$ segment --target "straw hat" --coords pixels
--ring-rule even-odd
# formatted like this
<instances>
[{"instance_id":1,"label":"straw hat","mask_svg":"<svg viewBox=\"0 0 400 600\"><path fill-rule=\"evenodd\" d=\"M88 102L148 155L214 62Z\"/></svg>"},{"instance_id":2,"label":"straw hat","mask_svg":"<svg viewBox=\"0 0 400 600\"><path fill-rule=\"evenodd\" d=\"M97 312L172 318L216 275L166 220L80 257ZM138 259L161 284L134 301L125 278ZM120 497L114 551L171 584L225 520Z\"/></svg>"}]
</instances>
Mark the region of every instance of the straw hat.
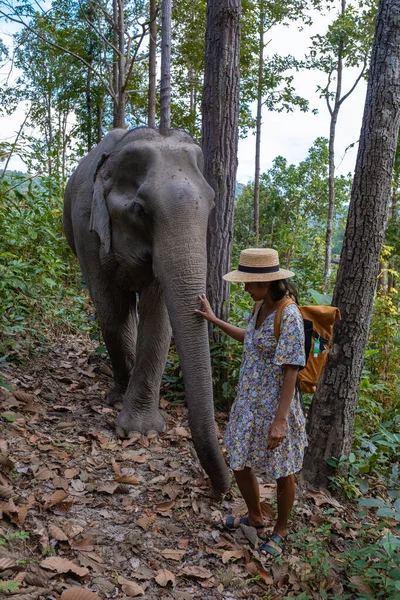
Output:
<instances>
[{"instance_id":1,"label":"straw hat","mask_svg":"<svg viewBox=\"0 0 400 600\"><path fill-rule=\"evenodd\" d=\"M223 276L223 280L237 282L259 282L280 280L291 277L295 274L288 270L281 269L279 265L279 256L276 250L268 248L254 248L241 251L238 269Z\"/></svg>"}]
</instances>

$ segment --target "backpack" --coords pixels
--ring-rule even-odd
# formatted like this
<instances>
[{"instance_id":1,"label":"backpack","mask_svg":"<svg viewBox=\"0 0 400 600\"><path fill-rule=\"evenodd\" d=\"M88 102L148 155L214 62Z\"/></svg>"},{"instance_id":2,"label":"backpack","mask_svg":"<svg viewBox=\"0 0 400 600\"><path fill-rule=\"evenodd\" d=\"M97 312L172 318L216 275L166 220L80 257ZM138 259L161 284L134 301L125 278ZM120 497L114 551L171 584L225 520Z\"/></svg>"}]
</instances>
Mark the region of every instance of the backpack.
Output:
<instances>
[{"instance_id":1,"label":"backpack","mask_svg":"<svg viewBox=\"0 0 400 600\"><path fill-rule=\"evenodd\" d=\"M300 390L307 393L314 393L319 379L326 362L333 333L334 324L341 319L340 311L336 307L321 305L311 305L309 306L298 306L304 322L306 366L299 369L298 378ZM277 342L279 339L280 331L284 308L290 304L297 304L289 298L285 298L279 305L276 312L274 322L274 332Z\"/></svg>"}]
</instances>

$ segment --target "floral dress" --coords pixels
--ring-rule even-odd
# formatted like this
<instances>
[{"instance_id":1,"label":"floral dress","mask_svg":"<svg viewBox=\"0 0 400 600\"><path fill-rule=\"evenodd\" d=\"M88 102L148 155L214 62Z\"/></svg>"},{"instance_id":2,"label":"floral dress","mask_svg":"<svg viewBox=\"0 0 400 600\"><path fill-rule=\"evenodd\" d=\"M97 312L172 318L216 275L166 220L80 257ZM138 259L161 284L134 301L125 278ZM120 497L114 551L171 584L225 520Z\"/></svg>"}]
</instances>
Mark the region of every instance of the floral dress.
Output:
<instances>
[{"instance_id":1,"label":"floral dress","mask_svg":"<svg viewBox=\"0 0 400 600\"><path fill-rule=\"evenodd\" d=\"M241 470L247 466L259 470L275 479L287 476L302 469L304 449L307 444L305 428L305 418L298 389L294 392L287 419L287 430L285 438L281 445L272 450L267 448L268 432L277 411L284 376L283 365L305 365L303 320L296 304L289 304L283 311L279 340L277 343L274 333L274 322L275 312L267 316L260 327L256 329L257 312L249 318L244 340L244 348L237 397L232 407L225 436L225 445L230 456L230 465L233 470Z\"/></svg>"}]
</instances>

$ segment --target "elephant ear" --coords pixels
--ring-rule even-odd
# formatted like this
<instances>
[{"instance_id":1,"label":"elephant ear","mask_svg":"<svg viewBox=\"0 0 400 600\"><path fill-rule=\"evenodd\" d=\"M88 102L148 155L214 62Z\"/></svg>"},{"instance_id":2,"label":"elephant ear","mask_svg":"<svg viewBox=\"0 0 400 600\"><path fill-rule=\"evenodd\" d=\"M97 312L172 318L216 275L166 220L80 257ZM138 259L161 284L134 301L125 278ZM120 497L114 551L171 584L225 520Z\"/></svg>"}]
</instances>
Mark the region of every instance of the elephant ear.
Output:
<instances>
[{"instance_id":1,"label":"elephant ear","mask_svg":"<svg viewBox=\"0 0 400 600\"><path fill-rule=\"evenodd\" d=\"M102 177L98 173L99 169L108 157L109 156L103 154L96 168L91 208L90 231L95 231L98 235L106 253L110 253L111 243L110 218L104 195L104 190Z\"/></svg>"}]
</instances>

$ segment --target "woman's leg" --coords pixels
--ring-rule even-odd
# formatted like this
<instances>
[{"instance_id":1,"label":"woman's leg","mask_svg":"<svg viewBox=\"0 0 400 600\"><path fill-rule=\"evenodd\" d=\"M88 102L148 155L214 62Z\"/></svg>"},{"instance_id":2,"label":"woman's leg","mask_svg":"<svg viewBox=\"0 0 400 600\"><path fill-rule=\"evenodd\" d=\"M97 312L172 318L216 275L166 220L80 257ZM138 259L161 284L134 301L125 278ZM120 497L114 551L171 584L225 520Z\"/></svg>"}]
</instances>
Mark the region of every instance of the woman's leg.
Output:
<instances>
[{"instance_id":1,"label":"woman's leg","mask_svg":"<svg viewBox=\"0 0 400 600\"><path fill-rule=\"evenodd\" d=\"M287 525L291 510L293 506L295 494L295 489L294 474L277 479L277 497L278 517L274 528L274 532L279 534L283 538L285 538L287 534Z\"/></svg>"},{"instance_id":2,"label":"woman's leg","mask_svg":"<svg viewBox=\"0 0 400 600\"><path fill-rule=\"evenodd\" d=\"M260 503L259 486L258 481L252 469L246 466L243 470L233 472L240 491L247 506L249 515L248 517L249 525L254 526L263 525L263 518Z\"/></svg>"}]
</instances>

